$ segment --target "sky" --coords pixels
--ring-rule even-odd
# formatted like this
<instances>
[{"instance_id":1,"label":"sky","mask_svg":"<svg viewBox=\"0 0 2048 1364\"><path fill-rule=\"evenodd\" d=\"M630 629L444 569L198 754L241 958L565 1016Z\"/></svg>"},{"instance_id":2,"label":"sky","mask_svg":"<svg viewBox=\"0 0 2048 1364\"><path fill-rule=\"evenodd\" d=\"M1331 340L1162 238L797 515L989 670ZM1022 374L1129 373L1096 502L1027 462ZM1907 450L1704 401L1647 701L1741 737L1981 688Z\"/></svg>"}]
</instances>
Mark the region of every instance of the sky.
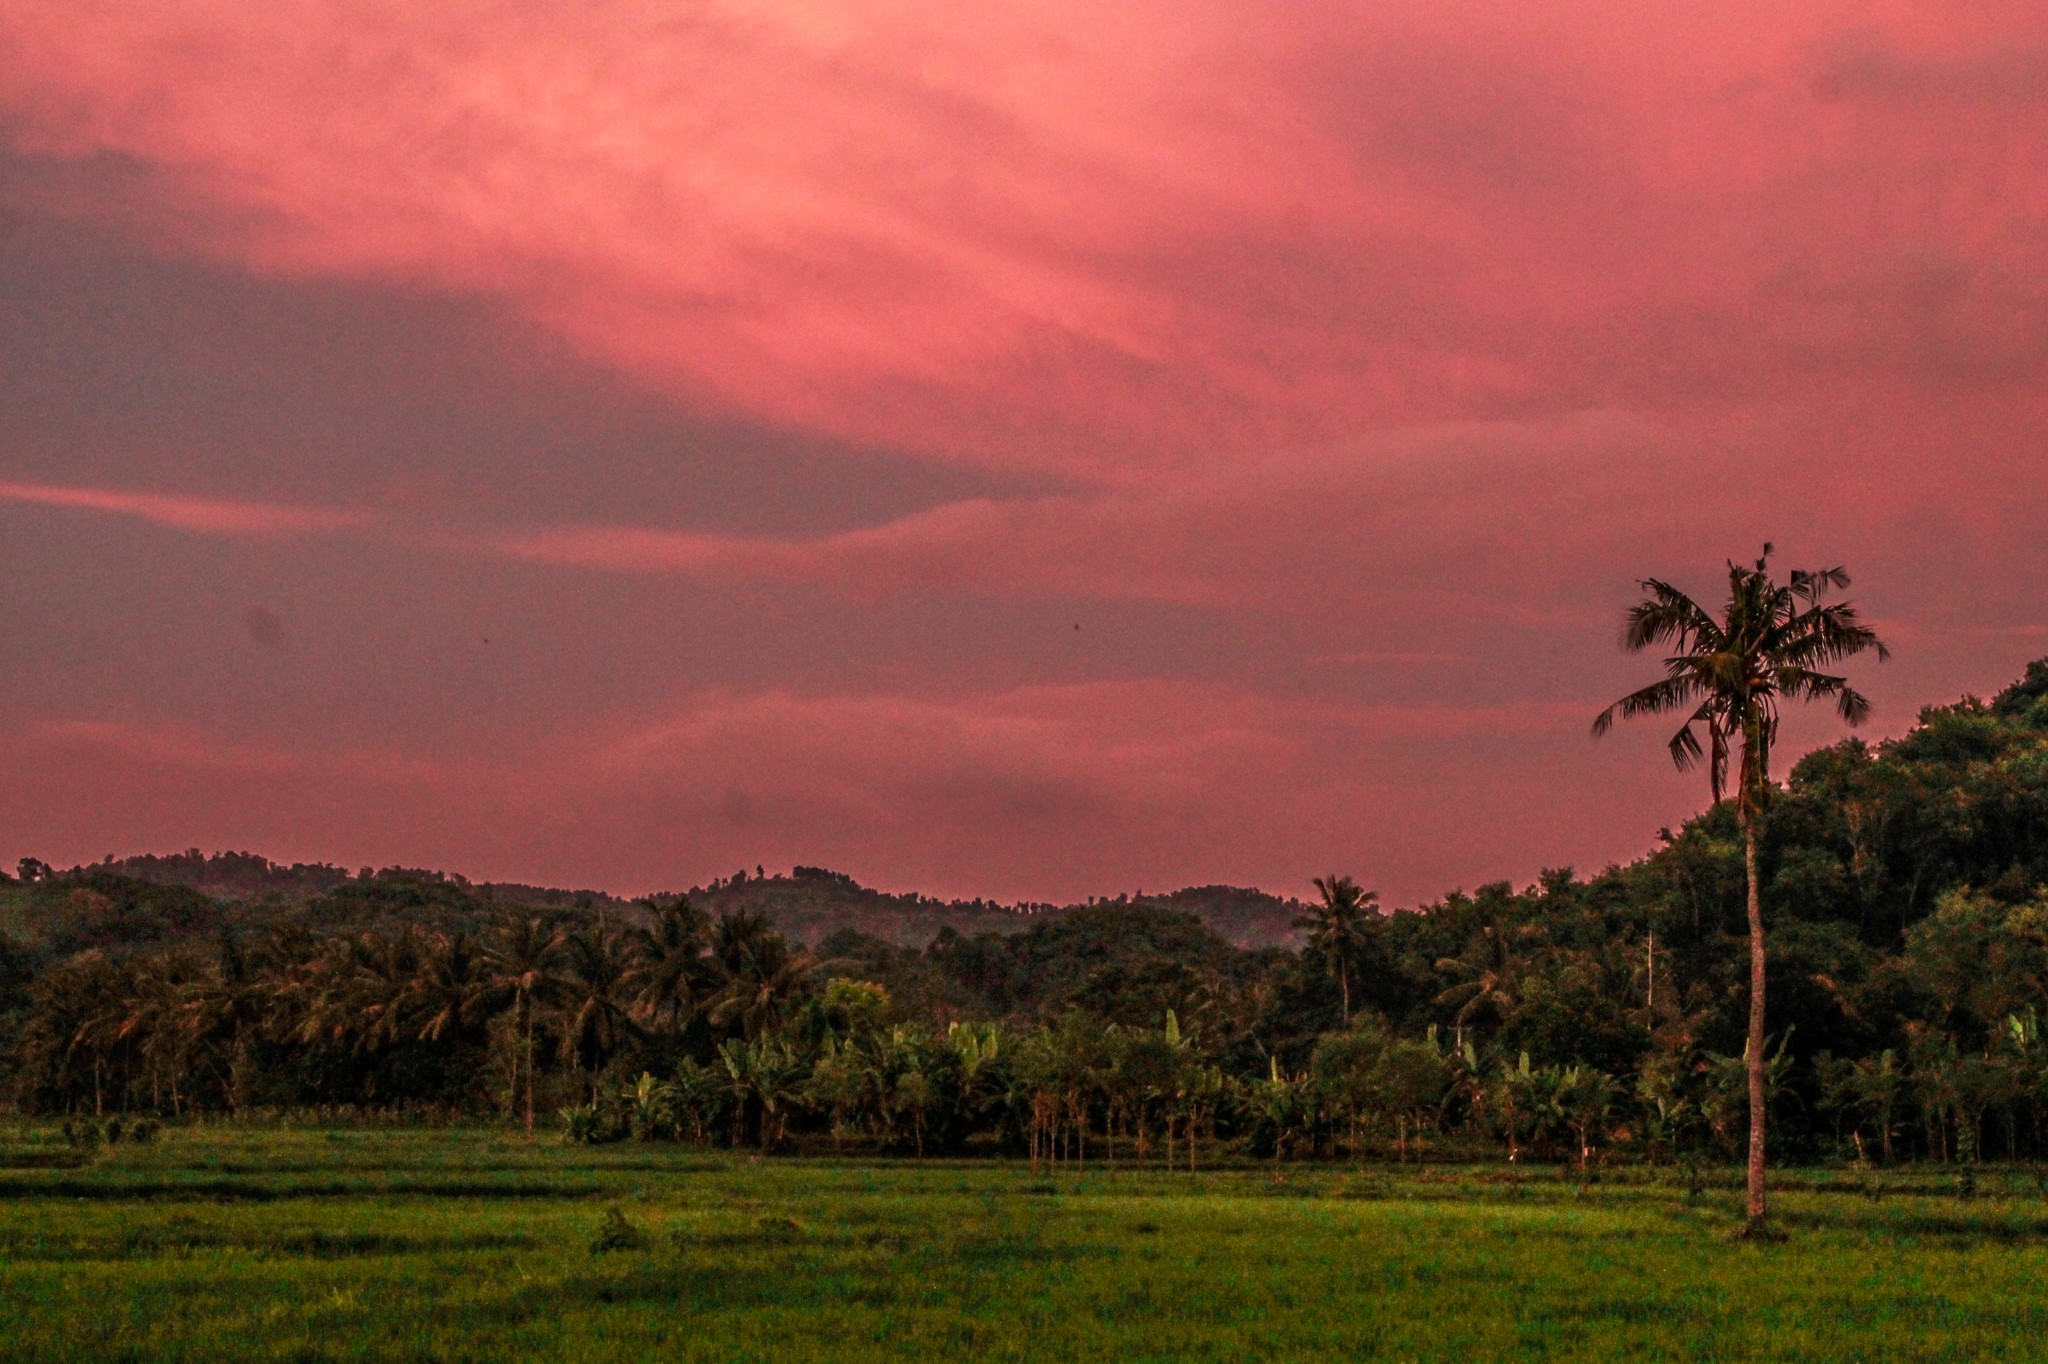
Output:
<instances>
[{"instance_id":1,"label":"sky","mask_svg":"<svg viewBox=\"0 0 2048 1364\"><path fill-rule=\"evenodd\" d=\"M315 0L13 0L0 10L0 770L0 855L68 863L193 846L639 893L801 863L934 894L1058 900L1216 881L1306 895L1310 876L1346 871L1393 903L1636 857L1707 802L1704 779L1671 771L1655 723L1589 738L1592 714L1656 670L1618 647L1620 617L1648 575L1712 596L1731 557L1851 569L1854 597L1896 653L1852 668L1875 702L1870 738L1903 732L1923 704L1998 689L2048 646L2048 11L2036 2L1240 4L794 0ZM1788 723L1784 759L1844 732L1816 714Z\"/></svg>"}]
</instances>

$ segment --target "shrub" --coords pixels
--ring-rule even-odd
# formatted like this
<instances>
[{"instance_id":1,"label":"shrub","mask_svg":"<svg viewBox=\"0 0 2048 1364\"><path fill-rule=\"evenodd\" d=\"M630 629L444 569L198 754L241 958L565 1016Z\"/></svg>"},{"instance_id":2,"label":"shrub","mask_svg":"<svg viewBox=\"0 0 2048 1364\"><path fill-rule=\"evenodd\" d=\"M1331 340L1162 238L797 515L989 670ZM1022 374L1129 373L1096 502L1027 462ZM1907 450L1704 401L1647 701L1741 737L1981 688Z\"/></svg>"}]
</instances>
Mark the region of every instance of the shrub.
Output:
<instances>
[{"instance_id":1,"label":"shrub","mask_svg":"<svg viewBox=\"0 0 2048 1364\"><path fill-rule=\"evenodd\" d=\"M614 1112L589 1105L577 1105L559 1111L564 1124L564 1140L570 1143L595 1145L615 1142L627 1135L627 1128Z\"/></svg>"},{"instance_id":2,"label":"shrub","mask_svg":"<svg viewBox=\"0 0 2048 1364\"><path fill-rule=\"evenodd\" d=\"M615 1204L606 1209L590 1247L592 1255L597 1255L615 1251L638 1251L647 1249L649 1240L645 1232L630 1221L619 1206Z\"/></svg>"}]
</instances>

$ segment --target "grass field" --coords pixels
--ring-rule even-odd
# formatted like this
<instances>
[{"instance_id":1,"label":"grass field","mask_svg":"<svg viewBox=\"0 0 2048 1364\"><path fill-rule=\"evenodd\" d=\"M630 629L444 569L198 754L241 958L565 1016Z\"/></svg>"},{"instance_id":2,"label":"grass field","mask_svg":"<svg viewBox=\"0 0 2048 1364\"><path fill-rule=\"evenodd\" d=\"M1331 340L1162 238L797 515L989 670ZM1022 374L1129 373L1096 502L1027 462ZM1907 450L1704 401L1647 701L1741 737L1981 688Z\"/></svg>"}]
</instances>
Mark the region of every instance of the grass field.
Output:
<instances>
[{"instance_id":1,"label":"grass field","mask_svg":"<svg viewBox=\"0 0 2048 1364\"><path fill-rule=\"evenodd\" d=\"M153 1142L77 1157L51 1132L0 1134L0 1358L41 1360L196 1359L1082 1359L1407 1358L1970 1359L2048 1355L2048 1203L2031 1174L1987 1172L1968 1201L1945 1175L1794 1174L1779 1205L1789 1241L1762 1246L1729 1241L1738 1201L1732 1186L1699 1196L1635 1170L1581 1188L1552 1170L1378 1170L1245 1168L1195 1176L1094 1170L1048 1178L1002 1163L766 1161L667 1147L576 1148L477 1131L247 1131L170 1129ZM614 1207L646 1246L594 1251Z\"/></svg>"}]
</instances>

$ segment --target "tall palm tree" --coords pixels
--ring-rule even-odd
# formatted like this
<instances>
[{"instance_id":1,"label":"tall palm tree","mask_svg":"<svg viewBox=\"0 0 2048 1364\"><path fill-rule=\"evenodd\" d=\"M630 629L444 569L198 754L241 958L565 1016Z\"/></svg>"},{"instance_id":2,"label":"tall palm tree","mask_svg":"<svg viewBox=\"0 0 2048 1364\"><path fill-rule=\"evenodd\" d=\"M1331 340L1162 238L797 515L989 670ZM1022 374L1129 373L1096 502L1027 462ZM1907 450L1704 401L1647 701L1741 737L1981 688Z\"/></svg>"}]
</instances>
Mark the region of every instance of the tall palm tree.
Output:
<instances>
[{"instance_id":1,"label":"tall palm tree","mask_svg":"<svg viewBox=\"0 0 2048 1364\"><path fill-rule=\"evenodd\" d=\"M117 1025L115 1036L120 1046L112 1055L140 1058L156 1104L167 1081L174 1113L182 1109L187 1081L195 1078L209 1039L195 1026L191 1008L196 993L204 989L206 971L196 952L188 946L179 946L125 963L123 1007L109 1019ZM224 1092L233 1093L233 1077Z\"/></svg>"},{"instance_id":2,"label":"tall palm tree","mask_svg":"<svg viewBox=\"0 0 2048 1364\"><path fill-rule=\"evenodd\" d=\"M588 1076L592 1103L597 1103L601 1073L615 1052L638 1031L631 1016L628 974L631 964L620 934L593 926L569 932L564 939L566 971L562 977L559 1019L561 1029L560 1054Z\"/></svg>"},{"instance_id":3,"label":"tall palm tree","mask_svg":"<svg viewBox=\"0 0 2048 1364\"><path fill-rule=\"evenodd\" d=\"M259 939L261 970L269 990L269 1009L263 1025L270 1039L286 1043L301 1040L326 958L327 945L304 924L287 924L270 929Z\"/></svg>"},{"instance_id":4,"label":"tall palm tree","mask_svg":"<svg viewBox=\"0 0 2048 1364\"><path fill-rule=\"evenodd\" d=\"M495 989L488 961L469 932L434 936L407 1003L407 1027L416 1026L419 1040L438 1041L451 1034L458 1039L473 1038L481 1031Z\"/></svg>"},{"instance_id":5,"label":"tall palm tree","mask_svg":"<svg viewBox=\"0 0 2048 1364\"><path fill-rule=\"evenodd\" d=\"M1624 697L1599 714L1592 727L1597 738L1617 719L1685 711L1688 717L1667 745L1676 767L1687 771L1705 760L1716 805L1727 791L1731 758L1735 758L1735 812L1744 845L1751 966L1747 1059L1750 1120L1746 1211L1751 1232L1762 1232L1765 1218L1765 944L1760 902L1756 825L1772 788L1768 765L1784 701L1829 701L1851 727L1869 717L1870 703L1841 676L1820 670L1870 649L1885 660L1889 650L1847 602L1825 602L1828 592L1849 586L1849 575L1840 567L1813 572L1794 570L1783 584L1771 576L1769 544L1752 568L1728 562L1729 596L1718 618L1675 586L1656 579L1640 580L1645 596L1628 614L1622 644L1631 652L1665 648L1665 677ZM1707 733L1704 748L1696 726Z\"/></svg>"},{"instance_id":6,"label":"tall palm tree","mask_svg":"<svg viewBox=\"0 0 2048 1364\"><path fill-rule=\"evenodd\" d=\"M632 930L629 939L634 959L630 980L634 987L633 1006L635 1016L657 1026L679 1027L686 1023L700 1001L707 974L708 917L683 897L666 904L647 903L654 915L653 925Z\"/></svg>"},{"instance_id":7,"label":"tall palm tree","mask_svg":"<svg viewBox=\"0 0 2048 1364\"><path fill-rule=\"evenodd\" d=\"M223 1095L231 1113L240 1114L248 1096L251 1047L270 1013L273 991L260 959L232 935L222 935L216 961L184 990L184 1014L191 1038L198 1046L216 1045L224 1054Z\"/></svg>"},{"instance_id":8,"label":"tall palm tree","mask_svg":"<svg viewBox=\"0 0 2048 1364\"><path fill-rule=\"evenodd\" d=\"M819 973L838 963L820 960L808 950L793 950L786 939L762 916L742 909L721 917L714 926L708 968L717 987L709 1011L710 1022L721 1027L737 1021L742 1035L751 1040L783 1021L812 991Z\"/></svg>"},{"instance_id":9,"label":"tall palm tree","mask_svg":"<svg viewBox=\"0 0 2048 1364\"><path fill-rule=\"evenodd\" d=\"M292 1022L285 1035L300 1043L336 1046L353 1042L358 1047L369 1022L360 1008L357 973L360 961L370 950L363 941L353 937L339 937L328 940L313 958L280 987L281 1004L280 1020Z\"/></svg>"},{"instance_id":10,"label":"tall palm tree","mask_svg":"<svg viewBox=\"0 0 2048 1364\"><path fill-rule=\"evenodd\" d=\"M513 1015L513 1027L521 1049L525 1127L530 1136L534 1126L534 1036L536 1011L555 999L561 980L558 969L563 947L562 934L550 918L522 914L498 926L486 946L487 971L496 997L509 1002Z\"/></svg>"},{"instance_id":11,"label":"tall palm tree","mask_svg":"<svg viewBox=\"0 0 2048 1364\"><path fill-rule=\"evenodd\" d=\"M1349 981L1366 943L1367 921L1378 916L1377 891L1363 891L1351 876L1334 874L1312 880L1321 900L1308 914L1294 921L1294 927L1308 931L1308 944L1321 954L1326 968L1340 986L1341 1017L1348 1028L1350 1003Z\"/></svg>"},{"instance_id":12,"label":"tall palm tree","mask_svg":"<svg viewBox=\"0 0 2048 1364\"><path fill-rule=\"evenodd\" d=\"M409 924L393 934L366 933L351 943L339 992L329 1002L330 1014L337 1007L349 1011L339 1026L355 1034L359 1055L411 1040L407 1023L430 948L424 936Z\"/></svg>"},{"instance_id":13,"label":"tall palm tree","mask_svg":"<svg viewBox=\"0 0 2048 1364\"><path fill-rule=\"evenodd\" d=\"M93 1111L97 1116L104 1111L108 1072L130 1040L126 1022L139 989L130 963L113 961L93 948L53 967L37 981L17 1051L22 1070L47 1085L63 1106L70 1108L85 1074L90 1074Z\"/></svg>"},{"instance_id":14,"label":"tall palm tree","mask_svg":"<svg viewBox=\"0 0 2048 1364\"><path fill-rule=\"evenodd\" d=\"M1500 1021L1516 1006L1522 965L1515 951L1516 942L1534 936L1526 926L1518 931L1503 923L1485 924L1461 957L1443 957L1434 962L1437 971L1461 978L1436 995L1436 1004L1458 1007L1452 1021L1461 1045L1465 1029L1483 1015L1490 1014Z\"/></svg>"}]
</instances>

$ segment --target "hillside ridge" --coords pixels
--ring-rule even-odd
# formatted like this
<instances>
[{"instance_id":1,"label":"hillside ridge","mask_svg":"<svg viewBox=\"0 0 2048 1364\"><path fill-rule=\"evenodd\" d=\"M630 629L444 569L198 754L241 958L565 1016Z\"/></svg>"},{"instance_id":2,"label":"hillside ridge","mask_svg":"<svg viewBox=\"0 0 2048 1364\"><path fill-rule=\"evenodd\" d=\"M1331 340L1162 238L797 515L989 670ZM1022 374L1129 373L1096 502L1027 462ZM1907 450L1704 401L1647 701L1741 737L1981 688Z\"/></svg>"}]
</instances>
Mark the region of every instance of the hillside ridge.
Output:
<instances>
[{"instance_id":1,"label":"hillside ridge","mask_svg":"<svg viewBox=\"0 0 2048 1364\"><path fill-rule=\"evenodd\" d=\"M967 936L982 932L1015 933L1042 919L1100 905L1141 905L1190 912L1222 937L1240 948L1286 945L1295 939L1294 920L1307 911L1304 902L1253 888L1209 884L1149 895L1141 891L1066 903L937 898L917 892L889 892L863 885L848 873L798 864L787 872L741 871L680 891L638 898L657 902L679 894L714 916L743 911L761 915L790 938L812 945L849 928L902 947L923 947L945 928ZM193 847L180 853L132 855L57 872L27 858L28 874L109 875L194 891L216 901L284 905L301 904L352 887L410 885L473 893L497 904L626 908L636 900L599 891L471 880L455 872L401 867L350 869L335 863L280 863L248 850L207 853Z\"/></svg>"}]
</instances>

